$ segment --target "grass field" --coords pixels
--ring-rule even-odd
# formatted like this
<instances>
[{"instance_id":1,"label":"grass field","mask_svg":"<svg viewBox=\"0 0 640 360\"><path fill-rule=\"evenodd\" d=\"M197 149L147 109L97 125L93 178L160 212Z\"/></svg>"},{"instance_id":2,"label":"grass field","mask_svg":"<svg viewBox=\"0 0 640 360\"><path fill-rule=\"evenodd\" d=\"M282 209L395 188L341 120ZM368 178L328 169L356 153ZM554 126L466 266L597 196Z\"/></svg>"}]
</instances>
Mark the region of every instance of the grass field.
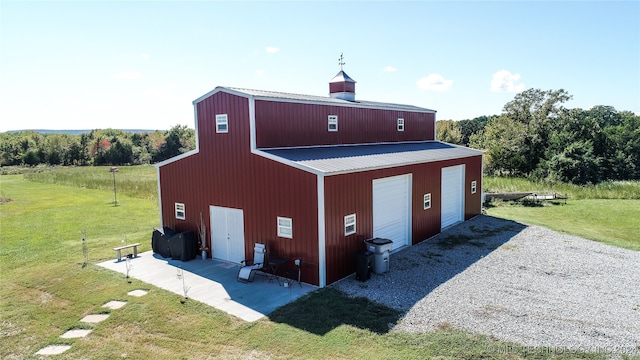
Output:
<instances>
[{"instance_id":1,"label":"grass field","mask_svg":"<svg viewBox=\"0 0 640 360\"><path fill-rule=\"evenodd\" d=\"M496 178L486 177L484 181L485 190L495 192L526 191L554 191L570 197L567 202L562 201L548 202L538 204L523 202L494 202L487 208L487 214L498 217L526 223L544 226L557 231L571 234L625 248L640 251L640 239L638 235L640 231L640 182L612 182L583 187L565 184L553 186L532 182L522 179Z\"/></svg>"},{"instance_id":2,"label":"grass field","mask_svg":"<svg viewBox=\"0 0 640 360\"><path fill-rule=\"evenodd\" d=\"M142 242L142 251L149 250L152 227L158 226L158 211L155 196L155 170L151 167L120 168L117 181L133 173L131 184L118 187L118 207L113 204L112 176L107 169L81 168L63 168L28 176L14 175L0 177L1 212L0 255L1 276L0 299L0 359L33 358L38 350L47 344L69 344L72 348L55 359L89 358L94 359L132 358L139 359L210 359L215 358L250 359L466 359L583 358L604 359L605 355L525 348L456 330L444 323L438 331L419 335L389 331L389 323L393 324L401 314L363 299L351 299L331 288L318 291L271 314L270 318L251 323L245 323L222 312L195 301L180 302L181 297L133 279L130 283L120 274L100 268L94 264L115 257L111 248L124 242ZM109 319L96 325L83 325L78 321L87 314L108 312L100 306L110 300L125 300L129 302L124 308L112 311ZM72 328L94 328L90 336L80 339L59 339L61 334ZM81 241L82 231L86 234L89 260L85 267ZM125 293L135 289L149 289L149 294L140 298L129 297ZM153 190L143 184L153 182ZM85 183L76 180L83 177L89 180Z\"/></svg>"}]
</instances>

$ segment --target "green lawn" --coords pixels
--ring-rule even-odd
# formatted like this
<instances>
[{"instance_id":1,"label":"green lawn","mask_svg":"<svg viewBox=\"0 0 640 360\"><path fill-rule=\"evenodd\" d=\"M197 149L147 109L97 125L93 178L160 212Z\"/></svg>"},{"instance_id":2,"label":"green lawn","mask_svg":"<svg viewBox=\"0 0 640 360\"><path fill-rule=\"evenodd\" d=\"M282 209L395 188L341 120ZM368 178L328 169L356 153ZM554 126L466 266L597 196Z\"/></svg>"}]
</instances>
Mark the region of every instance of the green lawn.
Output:
<instances>
[{"instance_id":1,"label":"green lawn","mask_svg":"<svg viewBox=\"0 0 640 360\"><path fill-rule=\"evenodd\" d=\"M487 214L528 224L541 225L559 232L567 233L613 245L633 250L640 251L640 227L639 223L640 215L640 200L619 200L595 199L593 200L569 200L566 205L564 202L548 203L543 206L500 206L488 208Z\"/></svg>"},{"instance_id":2,"label":"green lawn","mask_svg":"<svg viewBox=\"0 0 640 360\"><path fill-rule=\"evenodd\" d=\"M59 185L55 183L27 181L20 175L0 176L1 213L0 254L0 359L33 358L36 351L48 344L70 344L72 349L55 359L89 358L94 359L132 358L139 359L208 359L212 358L251 359L442 359L605 358L605 354L557 353L520 347L452 329L444 323L439 331L419 335L388 331L388 324L397 321L399 313L363 299L350 299L334 289L324 289L276 311L270 318L252 323L245 323L215 309L195 301L180 302L181 297L133 279L130 283L120 274L97 267L95 263L115 257L111 248L124 241L142 243L142 251L149 250L152 227L159 225L157 204L152 195L125 191L118 195L118 206L114 206L112 188L93 189L86 185ZM67 330L78 327L95 329L87 338L62 340L58 337ZM110 318L94 326L78 323L84 315L110 311ZM111 300L125 300L129 302L123 309L108 311L100 306ZM83 230L87 237L89 264L84 266L81 237ZM139 298L127 296L127 291L148 288L149 294ZM102 169L95 176L110 179L110 174ZM121 169L122 173L153 170ZM149 181L142 175L140 182Z\"/></svg>"},{"instance_id":3,"label":"green lawn","mask_svg":"<svg viewBox=\"0 0 640 360\"><path fill-rule=\"evenodd\" d=\"M568 202L560 201L536 203L518 202L494 202L487 207L487 214L528 224L540 225L558 231L637 251L640 250L640 227L639 223L640 215L640 182L612 182L588 186L579 186L563 184L552 186L521 179L488 177L484 179L485 191L501 192L524 191L553 191L569 196Z\"/></svg>"}]
</instances>

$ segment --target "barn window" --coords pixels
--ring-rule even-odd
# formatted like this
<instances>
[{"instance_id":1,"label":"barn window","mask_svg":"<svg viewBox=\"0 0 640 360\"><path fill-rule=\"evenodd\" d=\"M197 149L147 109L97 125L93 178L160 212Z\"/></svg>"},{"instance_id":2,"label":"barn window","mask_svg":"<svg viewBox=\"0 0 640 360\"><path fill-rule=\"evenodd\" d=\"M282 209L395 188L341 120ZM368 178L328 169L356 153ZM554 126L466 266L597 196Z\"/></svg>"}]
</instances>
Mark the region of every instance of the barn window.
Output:
<instances>
[{"instance_id":1,"label":"barn window","mask_svg":"<svg viewBox=\"0 0 640 360\"><path fill-rule=\"evenodd\" d=\"M474 194L476 193L477 187L477 183L476 181L472 181L471 184L471 193Z\"/></svg>"},{"instance_id":2,"label":"barn window","mask_svg":"<svg viewBox=\"0 0 640 360\"><path fill-rule=\"evenodd\" d=\"M429 194L424 194L423 202L424 206L424 210L430 209L431 207L431 193L427 193Z\"/></svg>"},{"instance_id":3,"label":"barn window","mask_svg":"<svg viewBox=\"0 0 640 360\"><path fill-rule=\"evenodd\" d=\"M176 219L185 220L186 218L185 211L185 207L184 203L175 203L175 215Z\"/></svg>"},{"instance_id":4,"label":"barn window","mask_svg":"<svg viewBox=\"0 0 640 360\"><path fill-rule=\"evenodd\" d=\"M228 118L227 114L217 114L216 117L216 133L227 133L228 131Z\"/></svg>"},{"instance_id":5,"label":"barn window","mask_svg":"<svg viewBox=\"0 0 640 360\"><path fill-rule=\"evenodd\" d=\"M338 130L338 116L336 115L329 115L328 118L328 131L337 132Z\"/></svg>"},{"instance_id":6,"label":"barn window","mask_svg":"<svg viewBox=\"0 0 640 360\"><path fill-rule=\"evenodd\" d=\"M357 233L356 232L356 214L351 214L344 217L344 232L345 236L349 235Z\"/></svg>"},{"instance_id":7,"label":"barn window","mask_svg":"<svg viewBox=\"0 0 640 360\"><path fill-rule=\"evenodd\" d=\"M398 118L397 121L397 131L404 131L404 119L402 118Z\"/></svg>"},{"instance_id":8,"label":"barn window","mask_svg":"<svg viewBox=\"0 0 640 360\"><path fill-rule=\"evenodd\" d=\"M277 217L277 233L279 237L292 238L292 220L291 218L281 217Z\"/></svg>"}]
</instances>

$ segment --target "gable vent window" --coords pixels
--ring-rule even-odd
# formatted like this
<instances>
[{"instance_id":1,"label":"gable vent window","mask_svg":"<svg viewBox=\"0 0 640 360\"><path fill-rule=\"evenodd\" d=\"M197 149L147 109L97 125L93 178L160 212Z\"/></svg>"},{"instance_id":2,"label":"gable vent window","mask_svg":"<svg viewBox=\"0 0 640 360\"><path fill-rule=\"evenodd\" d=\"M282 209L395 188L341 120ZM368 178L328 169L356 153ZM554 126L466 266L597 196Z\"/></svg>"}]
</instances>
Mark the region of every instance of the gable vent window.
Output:
<instances>
[{"instance_id":1,"label":"gable vent window","mask_svg":"<svg viewBox=\"0 0 640 360\"><path fill-rule=\"evenodd\" d=\"M185 220L186 218L185 211L185 207L184 203L175 203L175 215L176 219Z\"/></svg>"},{"instance_id":2,"label":"gable vent window","mask_svg":"<svg viewBox=\"0 0 640 360\"><path fill-rule=\"evenodd\" d=\"M216 117L216 133L228 133L228 118L227 114L217 114Z\"/></svg>"},{"instance_id":3,"label":"gable vent window","mask_svg":"<svg viewBox=\"0 0 640 360\"><path fill-rule=\"evenodd\" d=\"M329 115L328 118L328 131L333 132L337 132L338 130L338 117L335 115Z\"/></svg>"},{"instance_id":4,"label":"gable vent window","mask_svg":"<svg viewBox=\"0 0 640 360\"><path fill-rule=\"evenodd\" d=\"M405 126L404 119L402 118L398 118L397 121L397 131L404 131L404 124Z\"/></svg>"},{"instance_id":5,"label":"gable vent window","mask_svg":"<svg viewBox=\"0 0 640 360\"><path fill-rule=\"evenodd\" d=\"M281 217L277 217L277 233L279 237L290 238L292 238L292 220L291 218Z\"/></svg>"},{"instance_id":6,"label":"gable vent window","mask_svg":"<svg viewBox=\"0 0 640 360\"><path fill-rule=\"evenodd\" d=\"M345 236L349 235L357 233L356 232L356 214L351 214L344 217L344 232Z\"/></svg>"},{"instance_id":7,"label":"gable vent window","mask_svg":"<svg viewBox=\"0 0 640 360\"><path fill-rule=\"evenodd\" d=\"M431 193L427 193L429 194L424 194L423 202L424 206L424 210L430 209L431 207Z\"/></svg>"}]
</instances>

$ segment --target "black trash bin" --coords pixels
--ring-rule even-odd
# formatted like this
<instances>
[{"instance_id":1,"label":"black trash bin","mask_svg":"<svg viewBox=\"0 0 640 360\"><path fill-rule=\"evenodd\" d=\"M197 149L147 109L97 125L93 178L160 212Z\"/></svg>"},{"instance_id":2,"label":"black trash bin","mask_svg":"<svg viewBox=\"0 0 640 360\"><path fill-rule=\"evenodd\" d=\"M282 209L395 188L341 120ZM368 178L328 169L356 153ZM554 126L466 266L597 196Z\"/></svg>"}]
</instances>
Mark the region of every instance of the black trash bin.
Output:
<instances>
[{"instance_id":1,"label":"black trash bin","mask_svg":"<svg viewBox=\"0 0 640 360\"><path fill-rule=\"evenodd\" d=\"M374 253L367 251L363 251L356 254L356 279L361 281L365 281L370 278L371 270L373 259Z\"/></svg>"}]
</instances>

